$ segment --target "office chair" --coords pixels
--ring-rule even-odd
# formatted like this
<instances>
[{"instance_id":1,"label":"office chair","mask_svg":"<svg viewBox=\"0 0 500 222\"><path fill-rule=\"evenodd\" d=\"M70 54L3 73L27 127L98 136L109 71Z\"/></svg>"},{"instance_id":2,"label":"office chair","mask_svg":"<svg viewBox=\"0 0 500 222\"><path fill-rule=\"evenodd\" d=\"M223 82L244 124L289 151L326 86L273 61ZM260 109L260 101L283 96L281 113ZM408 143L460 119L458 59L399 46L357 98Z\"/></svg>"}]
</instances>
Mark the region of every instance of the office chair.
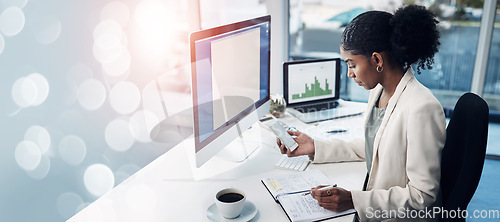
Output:
<instances>
[{"instance_id":1,"label":"office chair","mask_svg":"<svg viewBox=\"0 0 500 222\"><path fill-rule=\"evenodd\" d=\"M466 210L469 203L477 188L481 175L484 163L487 142L489 110L487 103L482 98L475 94L471 93L466 93L459 98L446 129L447 135L445 145L442 152L441 175L441 188L443 205L443 209L448 211L457 209ZM442 218L442 221L465 221L465 219L458 219Z\"/></svg>"}]
</instances>

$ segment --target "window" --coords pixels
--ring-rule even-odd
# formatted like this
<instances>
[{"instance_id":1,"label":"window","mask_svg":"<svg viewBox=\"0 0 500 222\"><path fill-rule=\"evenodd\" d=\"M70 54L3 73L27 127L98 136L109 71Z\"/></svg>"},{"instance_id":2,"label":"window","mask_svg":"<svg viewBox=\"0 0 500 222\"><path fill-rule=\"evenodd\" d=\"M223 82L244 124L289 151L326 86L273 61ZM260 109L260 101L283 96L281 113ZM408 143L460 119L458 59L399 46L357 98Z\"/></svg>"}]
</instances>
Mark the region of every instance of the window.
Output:
<instances>
[{"instance_id":1,"label":"window","mask_svg":"<svg viewBox=\"0 0 500 222\"><path fill-rule=\"evenodd\" d=\"M356 16L368 10L378 10L387 11L392 13L403 4L414 3L425 6L436 13L440 20L439 27L441 35L441 44L440 51L435 56L435 63L432 70L422 70L422 74L415 77L430 89L446 109L454 106L460 95L470 90L479 34L479 28L482 12L481 7L477 8L470 7L464 3L460 5L445 0L437 1L412 1L404 0L399 2L395 1L320 1L290 0L289 9L290 16L289 21L289 51L292 59L327 57L339 56L339 49L340 39L345 26ZM351 80L342 75L341 97L345 99L366 101L368 97L368 91L360 88ZM343 74L347 72L345 64L341 67Z\"/></svg>"},{"instance_id":2,"label":"window","mask_svg":"<svg viewBox=\"0 0 500 222\"><path fill-rule=\"evenodd\" d=\"M498 9L499 5L497 5L496 15L496 20L494 24L493 32L492 37L489 54L487 71L485 78L483 96L488 103L491 112L498 114L500 113L500 10Z\"/></svg>"}]
</instances>

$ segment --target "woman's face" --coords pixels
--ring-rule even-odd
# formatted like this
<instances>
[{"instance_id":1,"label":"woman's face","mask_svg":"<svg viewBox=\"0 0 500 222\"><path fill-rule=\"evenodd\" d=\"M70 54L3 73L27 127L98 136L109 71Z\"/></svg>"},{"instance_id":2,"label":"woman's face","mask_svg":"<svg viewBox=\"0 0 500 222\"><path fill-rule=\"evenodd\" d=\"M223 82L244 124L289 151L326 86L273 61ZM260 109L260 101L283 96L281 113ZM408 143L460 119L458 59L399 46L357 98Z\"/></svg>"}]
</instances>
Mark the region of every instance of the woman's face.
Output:
<instances>
[{"instance_id":1,"label":"woman's face","mask_svg":"<svg viewBox=\"0 0 500 222\"><path fill-rule=\"evenodd\" d=\"M353 78L358 85L363 87L368 90L373 89L380 81L379 77L382 76L376 70L376 66L372 62L372 57L368 58L363 55L354 55L349 51L344 51L342 47L340 47L340 51L344 61L348 64L348 70L347 75L349 78Z\"/></svg>"}]
</instances>

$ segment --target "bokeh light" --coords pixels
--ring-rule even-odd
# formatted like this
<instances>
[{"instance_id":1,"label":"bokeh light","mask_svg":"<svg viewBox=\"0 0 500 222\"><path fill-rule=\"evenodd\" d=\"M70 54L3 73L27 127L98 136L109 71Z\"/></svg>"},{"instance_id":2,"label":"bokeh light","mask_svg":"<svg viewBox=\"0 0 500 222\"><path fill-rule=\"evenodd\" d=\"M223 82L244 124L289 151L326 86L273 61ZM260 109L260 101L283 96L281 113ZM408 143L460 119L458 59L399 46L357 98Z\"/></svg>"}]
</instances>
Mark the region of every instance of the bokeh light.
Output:
<instances>
[{"instance_id":1,"label":"bokeh light","mask_svg":"<svg viewBox=\"0 0 500 222\"><path fill-rule=\"evenodd\" d=\"M116 151L121 152L128 150L132 146L134 141L132 134L131 135L129 123L125 120L121 119L115 119L108 124L105 130L105 138L106 142L110 148Z\"/></svg>"},{"instance_id":2,"label":"bokeh light","mask_svg":"<svg viewBox=\"0 0 500 222\"><path fill-rule=\"evenodd\" d=\"M113 62L119 58L123 52L125 47L123 47L121 41L124 34L120 24L115 21L111 20L103 20L95 27L93 35L94 39L93 53L95 58L101 63L109 63Z\"/></svg>"},{"instance_id":3,"label":"bokeh light","mask_svg":"<svg viewBox=\"0 0 500 222\"><path fill-rule=\"evenodd\" d=\"M0 29L5 36L14 36L21 32L25 25L25 17L23 11L18 7L7 7L0 15Z\"/></svg>"},{"instance_id":4,"label":"bokeh light","mask_svg":"<svg viewBox=\"0 0 500 222\"><path fill-rule=\"evenodd\" d=\"M50 158L46 155L42 155L41 158L39 165L34 169L29 171L26 171L27 174L34 179L36 179L40 180L45 178L48 174L50 170L51 166Z\"/></svg>"},{"instance_id":5,"label":"bokeh light","mask_svg":"<svg viewBox=\"0 0 500 222\"><path fill-rule=\"evenodd\" d=\"M101 82L95 79L88 79L83 81L79 87L77 93L77 99L81 106L86 109L91 111L96 110L101 107L104 102L106 97L106 93L105 88Z\"/></svg>"},{"instance_id":6,"label":"bokeh light","mask_svg":"<svg viewBox=\"0 0 500 222\"><path fill-rule=\"evenodd\" d=\"M26 131L24 135L24 139L27 141L30 141L38 145L39 148L41 152L41 154L47 154L45 153L49 150L51 143L51 138L49 132L43 127L36 125L29 127Z\"/></svg>"},{"instance_id":7,"label":"bokeh light","mask_svg":"<svg viewBox=\"0 0 500 222\"><path fill-rule=\"evenodd\" d=\"M47 80L42 74L38 73L33 73L29 75L28 74L27 78L32 80L32 82L36 84L35 85L37 93L36 94L36 98L31 105L32 106L37 106L43 103L46 99L49 93L49 85Z\"/></svg>"},{"instance_id":8,"label":"bokeh light","mask_svg":"<svg viewBox=\"0 0 500 222\"><path fill-rule=\"evenodd\" d=\"M125 48L124 47L122 52L117 59L111 62L105 63L102 64L103 71L110 76L121 76L126 73L129 70L131 62L131 57L129 51Z\"/></svg>"},{"instance_id":9,"label":"bokeh light","mask_svg":"<svg viewBox=\"0 0 500 222\"><path fill-rule=\"evenodd\" d=\"M22 8L27 4L28 0L2 0L1 3L6 7L11 6L15 6L21 8Z\"/></svg>"},{"instance_id":10,"label":"bokeh light","mask_svg":"<svg viewBox=\"0 0 500 222\"><path fill-rule=\"evenodd\" d=\"M120 1L114 1L109 3L104 6L101 12L101 20L113 20L117 22L122 26L120 27L125 27L127 24L129 20L130 15L130 11L127 5L124 3Z\"/></svg>"},{"instance_id":11,"label":"bokeh light","mask_svg":"<svg viewBox=\"0 0 500 222\"><path fill-rule=\"evenodd\" d=\"M166 15L167 9L163 2L158 0L145 0L140 2L137 7L135 11L135 15L136 21L141 27L146 28L153 28L162 25L166 24L167 14Z\"/></svg>"},{"instance_id":12,"label":"bokeh light","mask_svg":"<svg viewBox=\"0 0 500 222\"><path fill-rule=\"evenodd\" d=\"M1 55L5 47L5 41L3 35L0 34L0 53Z\"/></svg>"},{"instance_id":13,"label":"bokeh light","mask_svg":"<svg viewBox=\"0 0 500 222\"><path fill-rule=\"evenodd\" d=\"M87 150L85 143L80 137L73 135L69 135L64 137L63 137L59 143L59 154L63 160L67 163L71 165L79 165L85 158Z\"/></svg>"},{"instance_id":14,"label":"bokeh light","mask_svg":"<svg viewBox=\"0 0 500 222\"><path fill-rule=\"evenodd\" d=\"M14 101L20 108L24 108L30 106L37 106L43 103L46 99L48 95L49 91L49 86L48 82L44 76L38 73L33 73L25 77L19 78L14 84L12 88L12 97Z\"/></svg>"},{"instance_id":15,"label":"bokeh light","mask_svg":"<svg viewBox=\"0 0 500 222\"><path fill-rule=\"evenodd\" d=\"M64 219L68 219L76 213L80 205L83 204L83 200L78 194L71 192L66 192L62 194L57 198L57 209L59 213Z\"/></svg>"},{"instance_id":16,"label":"bokeh light","mask_svg":"<svg viewBox=\"0 0 500 222\"><path fill-rule=\"evenodd\" d=\"M15 153L15 159L18 165L25 170L29 171L30 170L34 170L40 164L41 158L41 154L40 150L36 144L30 141L22 141L16 146Z\"/></svg>"},{"instance_id":17,"label":"bokeh light","mask_svg":"<svg viewBox=\"0 0 500 222\"><path fill-rule=\"evenodd\" d=\"M39 42L43 44L50 44L56 41L60 35L61 31L61 20L56 17L52 15L45 15L37 18L35 22L36 22L36 26L33 27L34 31L35 39Z\"/></svg>"},{"instance_id":18,"label":"bokeh light","mask_svg":"<svg viewBox=\"0 0 500 222\"><path fill-rule=\"evenodd\" d=\"M99 197L110 191L114 185L114 177L113 173L106 165L100 164L93 164L86 169L84 175L84 184L89 193L95 196Z\"/></svg>"},{"instance_id":19,"label":"bokeh light","mask_svg":"<svg viewBox=\"0 0 500 222\"><path fill-rule=\"evenodd\" d=\"M86 80L92 78L93 73L89 66L85 64L81 63L77 63L72 65L69 67L66 77L66 83L69 90L69 93L66 94L64 98L67 105L71 105L75 103L77 99L77 92L81 83Z\"/></svg>"},{"instance_id":20,"label":"bokeh light","mask_svg":"<svg viewBox=\"0 0 500 222\"><path fill-rule=\"evenodd\" d=\"M132 134L137 141L141 142L146 143L151 141L150 133L153 128L159 123L159 119L157 117L153 112L146 110L141 110L136 112L131 116L130 121L130 125Z\"/></svg>"},{"instance_id":21,"label":"bokeh light","mask_svg":"<svg viewBox=\"0 0 500 222\"><path fill-rule=\"evenodd\" d=\"M174 44L175 40L175 32L173 31L177 20L174 13L168 9L162 1L156 0L144 0L138 4L134 12L134 17L136 22L140 28L136 33L140 39L138 51L140 49L141 59L151 68L158 68L159 64L164 64L171 61L166 59Z\"/></svg>"},{"instance_id":22,"label":"bokeh light","mask_svg":"<svg viewBox=\"0 0 500 222\"><path fill-rule=\"evenodd\" d=\"M117 112L121 114L130 114L136 110L140 103L141 97L140 92L137 86L129 81L123 81L118 83L111 89L109 99L111 105L113 109Z\"/></svg>"},{"instance_id":23,"label":"bokeh light","mask_svg":"<svg viewBox=\"0 0 500 222\"><path fill-rule=\"evenodd\" d=\"M12 88L12 97L14 101L18 106L22 108L27 107L33 104L37 98L38 91L37 90L36 84L34 83L32 79L24 77L17 79Z\"/></svg>"}]
</instances>

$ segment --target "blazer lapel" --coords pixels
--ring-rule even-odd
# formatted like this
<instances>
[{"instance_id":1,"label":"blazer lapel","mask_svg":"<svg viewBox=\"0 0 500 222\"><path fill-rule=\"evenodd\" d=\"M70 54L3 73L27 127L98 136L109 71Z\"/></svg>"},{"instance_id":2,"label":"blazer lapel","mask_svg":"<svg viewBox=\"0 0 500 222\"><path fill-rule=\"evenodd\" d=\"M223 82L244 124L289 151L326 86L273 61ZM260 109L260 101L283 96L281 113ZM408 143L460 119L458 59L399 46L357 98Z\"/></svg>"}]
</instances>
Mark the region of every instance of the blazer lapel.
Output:
<instances>
[{"instance_id":1,"label":"blazer lapel","mask_svg":"<svg viewBox=\"0 0 500 222\"><path fill-rule=\"evenodd\" d=\"M407 85L414 77L414 72L412 68L410 67L400 81L394 93L390 99L389 100L387 108L383 119L374 140L373 161L374 162L378 161L376 157L380 143L380 139L391 116L393 112L400 97L405 89ZM374 164L372 162L372 170ZM371 111L372 108L370 108L370 113ZM370 106L373 107L373 104ZM376 101L376 99L372 100Z\"/></svg>"}]
</instances>

